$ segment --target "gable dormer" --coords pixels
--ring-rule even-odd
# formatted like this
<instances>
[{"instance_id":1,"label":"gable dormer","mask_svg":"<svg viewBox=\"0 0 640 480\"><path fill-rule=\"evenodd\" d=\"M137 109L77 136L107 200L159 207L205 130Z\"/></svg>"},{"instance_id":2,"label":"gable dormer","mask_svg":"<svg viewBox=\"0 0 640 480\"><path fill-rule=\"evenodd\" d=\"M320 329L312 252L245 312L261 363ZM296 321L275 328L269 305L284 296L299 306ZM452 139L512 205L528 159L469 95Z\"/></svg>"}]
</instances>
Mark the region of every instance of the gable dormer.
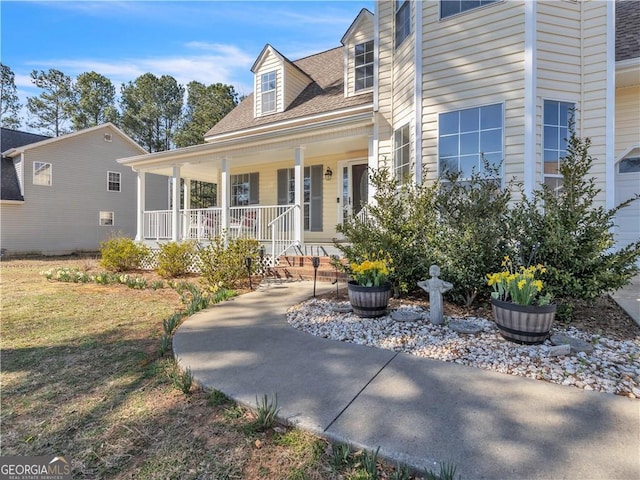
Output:
<instances>
[{"instance_id":1,"label":"gable dormer","mask_svg":"<svg viewBox=\"0 0 640 480\"><path fill-rule=\"evenodd\" d=\"M344 73L345 97L371 92L373 88L375 71L374 66L374 14L366 9L362 9L343 37L341 41L344 46Z\"/></svg>"},{"instance_id":2,"label":"gable dormer","mask_svg":"<svg viewBox=\"0 0 640 480\"><path fill-rule=\"evenodd\" d=\"M254 116L257 117L284 112L287 108L312 81L308 75L269 44L267 44L263 49L251 69L254 74Z\"/></svg>"}]
</instances>

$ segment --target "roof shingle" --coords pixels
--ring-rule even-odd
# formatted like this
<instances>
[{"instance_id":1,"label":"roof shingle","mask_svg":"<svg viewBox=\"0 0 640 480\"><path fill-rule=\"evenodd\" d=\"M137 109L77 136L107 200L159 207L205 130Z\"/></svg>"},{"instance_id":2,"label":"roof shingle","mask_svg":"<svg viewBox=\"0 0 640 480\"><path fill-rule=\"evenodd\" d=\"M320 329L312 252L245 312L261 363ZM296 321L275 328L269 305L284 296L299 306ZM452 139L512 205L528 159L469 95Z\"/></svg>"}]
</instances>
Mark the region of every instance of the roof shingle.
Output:
<instances>
[{"instance_id":1,"label":"roof shingle","mask_svg":"<svg viewBox=\"0 0 640 480\"><path fill-rule=\"evenodd\" d=\"M248 96L226 116L205 134L206 137L227 133L301 117L372 103L374 94L368 93L346 98L344 94L344 71L343 67L344 57L342 46L292 62L313 80L288 107L285 111L280 113L254 118L254 93Z\"/></svg>"},{"instance_id":2,"label":"roof shingle","mask_svg":"<svg viewBox=\"0 0 640 480\"><path fill-rule=\"evenodd\" d=\"M640 57L640 1L636 0L617 0L615 5L616 17L615 21L616 25L616 61L627 60Z\"/></svg>"}]
</instances>

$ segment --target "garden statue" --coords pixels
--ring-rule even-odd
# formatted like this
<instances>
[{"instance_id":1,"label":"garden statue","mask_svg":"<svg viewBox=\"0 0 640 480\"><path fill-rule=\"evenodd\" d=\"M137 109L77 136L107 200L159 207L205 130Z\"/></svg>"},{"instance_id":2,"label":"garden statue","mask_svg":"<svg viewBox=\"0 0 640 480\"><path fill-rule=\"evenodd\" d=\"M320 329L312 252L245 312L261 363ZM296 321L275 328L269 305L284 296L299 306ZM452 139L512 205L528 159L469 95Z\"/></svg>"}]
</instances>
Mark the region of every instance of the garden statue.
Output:
<instances>
[{"instance_id":1,"label":"garden statue","mask_svg":"<svg viewBox=\"0 0 640 480\"><path fill-rule=\"evenodd\" d=\"M432 278L424 281L418 282L417 285L429 294L430 309L430 320L432 324L439 325L444 322L443 309L443 303L442 294L450 289L454 286L450 283L442 280L437 277L440 275L440 268L436 265L432 265L429 270L429 273Z\"/></svg>"}]
</instances>

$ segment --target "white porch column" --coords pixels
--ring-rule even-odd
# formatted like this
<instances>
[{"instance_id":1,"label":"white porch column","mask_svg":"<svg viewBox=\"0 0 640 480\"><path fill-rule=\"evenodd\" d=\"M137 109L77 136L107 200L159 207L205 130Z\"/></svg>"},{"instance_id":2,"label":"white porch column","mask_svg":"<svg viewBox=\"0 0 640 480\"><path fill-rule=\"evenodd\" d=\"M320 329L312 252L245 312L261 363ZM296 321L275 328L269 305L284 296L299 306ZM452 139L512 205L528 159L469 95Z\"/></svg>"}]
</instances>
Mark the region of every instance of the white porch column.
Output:
<instances>
[{"instance_id":1,"label":"white porch column","mask_svg":"<svg viewBox=\"0 0 640 480\"><path fill-rule=\"evenodd\" d=\"M136 220L137 228L135 240L138 241L144 241L144 222L145 200L145 171L137 171L137 211Z\"/></svg>"},{"instance_id":2,"label":"white porch column","mask_svg":"<svg viewBox=\"0 0 640 480\"><path fill-rule=\"evenodd\" d=\"M303 216L304 212L303 205L303 199L304 183L303 179L304 169L304 147L300 146L295 148L295 155L294 178L295 188L294 203L299 207L295 216L294 231L294 240L300 244L302 243L303 235L303 225L304 227Z\"/></svg>"},{"instance_id":3,"label":"white porch column","mask_svg":"<svg viewBox=\"0 0 640 480\"><path fill-rule=\"evenodd\" d=\"M368 137L368 170L377 170L378 166L377 157L378 159L377 136L378 131L377 124L374 127L374 133ZM368 185L367 190L368 194L367 203L370 205L374 203L375 187L371 184L370 179L370 171L367 172L368 180Z\"/></svg>"},{"instance_id":4,"label":"white porch column","mask_svg":"<svg viewBox=\"0 0 640 480\"><path fill-rule=\"evenodd\" d=\"M220 198L221 214L221 227L223 231L228 232L229 224L230 191L230 176L228 170L228 162L227 158L223 158L222 161L221 171L220 190L219 194Z\"/></svg>"},{"instance_id":5,"label":"white porch column","mask_svg":"<svg viewBox=\"0 0 640 480\"><path fill-rule=\"evenodd\" d=\"M172 188L172 241L178 241L180 237L180 173L180 165L174 165L173 168L172 179L173 177Z\"/></svg>"},{"instance_id":6,"label":"white porch column","mask_svg":"<svg viewBox=\"0 0 640 480\"><path fill-rule=\"evenodd\" d=\"M184 178L183 195L184 199L183 203L184 203L183 207L186 211L187 210L191 208L191 182L189 178Z\"/></svg>"}]
</instances>

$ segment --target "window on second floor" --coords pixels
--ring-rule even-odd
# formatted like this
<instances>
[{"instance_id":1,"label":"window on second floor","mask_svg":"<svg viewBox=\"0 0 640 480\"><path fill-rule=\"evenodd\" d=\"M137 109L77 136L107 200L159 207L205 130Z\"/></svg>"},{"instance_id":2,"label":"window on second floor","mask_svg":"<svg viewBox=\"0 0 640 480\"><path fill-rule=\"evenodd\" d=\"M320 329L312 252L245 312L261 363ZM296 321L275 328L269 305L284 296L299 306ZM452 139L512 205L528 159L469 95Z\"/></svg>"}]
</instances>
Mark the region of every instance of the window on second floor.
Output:
<instances>
[{"instance_id":1,"label":"window on second floor","mask_svg":"<svg viewBox=\"0 0 640 480\"><path fill-rule=\"evenodd\" d=\"M443 19L453 15L477 8L489 4L497 2L499 0L440 0L440 18Z\"/></svg>"},{"instance_id":2,"label":"window on second floor","mask_svg":"<svg viewBox=\"0 0 640 480\"><path fill-rule=\"evenodd\" d=\"M33 185L52 186L52 163L34 161L33 164Z\"/></svg>"},{"instance_id":3,"label":"window on second floor","mask_svg":"<svg viewBox=\"0 0 640 480\"><path fill-rule=\"evenodd\" d=\"M394 131L394 154L393 158L394 168L394 176L398 181L402 181L408 177L411 173L410 144L410 129L408 124Z\"/></svg>"},{"instance_id":4,"label":"window on second floor","mask_svg":"<svg viewBox=\"0 0 640 480\"><path fill-rule=\"evenodd\" d=\"M369 41L355 45L355 53L354 57L355 65L355 91L357 91L373 87L374 71L374 41Z\"/></svg>"},{"instance_id":5,"label":"window on second floor","mask_svg":"<svg viewBox=\"0 0 640 480\"><path fill-rule=\"evenodd\" d=\"M569 126L575 111L575 104L567 102L549 100L545 100L543 107L543 152L544 174L544 183L556 192L561 189L563 184L562 177L559 171L560 162L567 155L567 142L570 135Z\"/></svg>"},{"instance_id":6,"label":"window on second floor","mask_svg":"<svg viewBox=\"0 0 640 480\"><path fill-rule=\"evenodd\" d=\"M460 173L462 179L469 179L474 172L484 172L485 162L492 168L499 166L503 159L503 109L502 104L495 104L486 106L472 108L445 113L439 115L438 153L439 157L439 169L441 175L447 172Z\"/></svg>"},{"instance_id":7,"label":"window on second floor","mask_svg":"<svg viewBox=\"0 0 640 480\"><path fill-rule=\"evenodd\" d=\"M409 36L411 32L411 6L409 0L395 0L395 47L397 48L401 45L405 38Z\"/></svg>"},{"instance_id":8,"label":"window on second floor","mask_svg":"<svg viewBox=\"0 0 640 480\"><path fill-rule=\"evenodd\" d=\"M121 192L121 173L109 171L107 174L107 190L111 192Z\"/></svg>"},{"instance_id":9,"label":"window on second floor","mask_svg":"<svg viewBox=\"0 0 640 480\"><path fill-rule=\"evenodd\" d=\"M262 113L272 112L276 110L276 94L277 74L275 70L261 75L261 109Z\"/></svg>"}]
</instances>

